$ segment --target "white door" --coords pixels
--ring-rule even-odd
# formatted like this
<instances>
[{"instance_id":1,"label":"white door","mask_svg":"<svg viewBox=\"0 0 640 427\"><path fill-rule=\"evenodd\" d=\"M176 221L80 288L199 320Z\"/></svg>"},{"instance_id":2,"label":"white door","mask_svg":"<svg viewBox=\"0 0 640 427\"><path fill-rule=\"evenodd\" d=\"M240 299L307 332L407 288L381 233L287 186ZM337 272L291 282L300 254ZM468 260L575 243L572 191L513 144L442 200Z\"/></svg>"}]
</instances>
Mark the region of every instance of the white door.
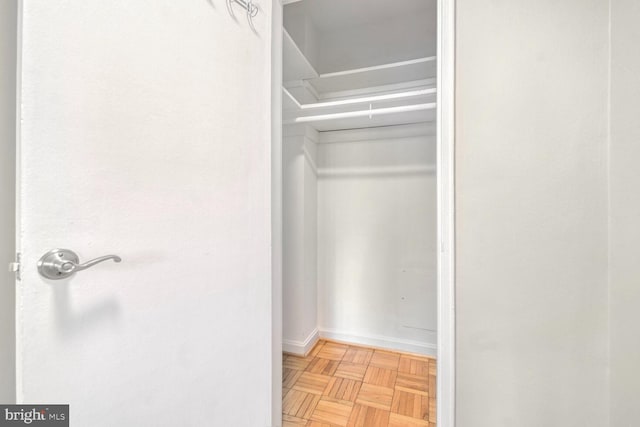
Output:
<instances>
[{"instance_id":1,"label":"white door","mask_svg":"<svg viewBox=\"0 0 640 427\"><path fill-rule=\"evenodd\" d=\"M19 147L19 249L22 254L22 280L18 282L17 320L18 400L25 403L70 403L71 426L190 426L257 427L271 425L270 107L271 1L261 0L252 32L239 5L233 6L237 19L230 17L225 0L23 0L21 39L21 117ZM35 266L42 255L55 247L77 251L81 263L106 254L119 254L122 263L103 262L63 280L45 280Z\"/></svg>"}]
</instances>

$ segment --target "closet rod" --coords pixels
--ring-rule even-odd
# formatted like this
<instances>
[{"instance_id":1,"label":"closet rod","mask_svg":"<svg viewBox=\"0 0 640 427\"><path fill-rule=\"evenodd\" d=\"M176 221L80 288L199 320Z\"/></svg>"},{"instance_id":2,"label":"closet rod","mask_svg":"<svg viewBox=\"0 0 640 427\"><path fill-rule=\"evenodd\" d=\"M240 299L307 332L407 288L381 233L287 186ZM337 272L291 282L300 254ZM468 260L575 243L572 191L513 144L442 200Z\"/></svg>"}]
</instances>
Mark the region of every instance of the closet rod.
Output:
<instances>
[{"instance_id":1,"label":"closet rod","mask_svg":"<svg viewBox=\"0 0 640 427\"><path fill-rule=\"evenodd\" d=\"M300 105L301 110L331 107L345 105L369 102L373 102L405 98L435 94L437 89L432 88L430 89L424 89L420 90L389 94L347 99L335 101L313 103Z\"/></svg>"},{"instance_id":2,"label":"closet rod","mask_svg":"<svg viewBox=\"0 0 640 427\"><path fill-rule=\"evenodd\" d=\"M306 123L330 120L348 118L364 117L369 116L370 118L374 116L400 113L436 109L436 103L423 103L425 104L420 104L405 106L390 107L356 111L349 112L328 114L302 117L297 118L291 121L287 121L288 124L297 123Z\"/></svg>"}]
</instances>

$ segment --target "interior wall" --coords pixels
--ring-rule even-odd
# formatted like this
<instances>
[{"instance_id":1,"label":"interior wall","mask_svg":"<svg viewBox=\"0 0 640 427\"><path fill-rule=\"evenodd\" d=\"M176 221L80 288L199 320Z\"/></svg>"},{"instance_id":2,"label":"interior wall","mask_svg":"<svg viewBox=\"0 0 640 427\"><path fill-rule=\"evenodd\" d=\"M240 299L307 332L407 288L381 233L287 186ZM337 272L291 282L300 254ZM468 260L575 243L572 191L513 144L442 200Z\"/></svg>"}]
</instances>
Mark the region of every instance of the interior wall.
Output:
<instances>
[{"instance_id":1,"label":"interior wall","mask_svg":"<svg viewBox=\"0 0 640 427\"><path fill-rule=\"evenodd\" d=\"M637 366L640 355L640 325L638 311L640 304L640 266L638 259L640 252L640 194L638 190L640 171L638 164L640 157L640 123L637 116L640 109L640 53L637 42L640 38L640 3L634 0L611 0L611 129L610 152L610 348L610 385L611 427L621 427L640 425L640 408L636 398L640 393L640 379Z\"/></svg>"},{"instance_id":2,"label":"interior wall","mask_svg":"<svg viewBox=\"0 0 640 427\"><path fill-rule=\"evenodd\" d=\"M434 354L436 342L436 149L433 129L418 125L324 133L318 146L318 311L321 336L430 354Z\"/></svg>"},{"instance_id":3,"label":"interior wall","mask_svg":"<svg viewBox=\"0 0 640 427\"><path fill-rule=\"evenodd\" d=\"M318 57L317 30L312 22L303 12L301 8L297 7L299 4L293 3L284 9L284 14L283 19L286 24L285 28L297 45L314 68L318 66Z\"/></svg>"},{"instance_id":4,"label":"interior wall","mask_svg":"<svg viewBox=\"0 0 640 427\"><path fill-rule=\"evenodd\" d=\"M381 46L395 46L394 50L385 50L386 62L396 62L436 55L436 41L432 36L436 31L436 14L417 14L399 19L392 19L384 21L384 31L380 31L381 23L377 22L363 26L342 28L338 31L323 32L318 35L316 68L319 73L327 73L359 68L381 65L378 61L372 62L371 58L375 58Z\"/></svg>"},{"instance_id":5,"label":"interior wall","mask_svg":"<svg viewBox=\"0 0 640 427\"><path fill-rule=\"evenodd\" d=\"M298 354L304 354L317 338L317 287L316 264L317 206L315 160L316 152L314 139L318 137L313 129L303 126L286 128L283 143L283 248L284 257L283 278L283 342L285 351Z\"/></svg>"},{"instance_id":6,"label":"interior wall","mask_svg":"<svg viewBox=\"0 0 640 427\"><path fill-rule=\"evenodd\" d=\"M569 427L607 425L607 137L608 1L602 0L537 1L496 1L456 0L456 276L456 358L457 426L522 427L544 425Z\"/></svg>"},{"instance_id":7,"label":"interior wall","mask_svg":"<svg viewBox=\"0 0 640 427\"><path fill-rule=\"evenodd\" d=\"M15 274L7 271L6 266L15 258L15 183L16 107L17 13L17 0L5 0L0 3L0 202L0 345L0 402L6 403L15 402Z\"/></svg>"},{"instance_id":8,"label":"interior wall","mask_svg":"<svg viewBox=\"0 0 640 427\"><path fill-rule=\"evenodd\" d=\"M315 167L317 155L316 143L310 139L305 137L303 144L303 168L304 180L303 219L304 241L303 248L304 282L304 286L308 289L305 300L307 308L305 316L309 322L306 338L317 332L317 231L317 172Z\"/></svg>"}]
</instances>

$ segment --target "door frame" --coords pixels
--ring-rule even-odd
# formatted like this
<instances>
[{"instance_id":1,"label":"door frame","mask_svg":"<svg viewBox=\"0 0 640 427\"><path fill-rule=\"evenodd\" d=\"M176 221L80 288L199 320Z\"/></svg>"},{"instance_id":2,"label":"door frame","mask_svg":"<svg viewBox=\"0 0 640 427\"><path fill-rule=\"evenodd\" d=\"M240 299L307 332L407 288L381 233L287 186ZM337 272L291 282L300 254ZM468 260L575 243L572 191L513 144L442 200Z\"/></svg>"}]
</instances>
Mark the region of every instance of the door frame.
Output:
<instances>
[{"instance_id":1,"label":"door frame","mask_svg":"<svg viewBox=\"0 0 640 427\"><path fill-rule=\"evenodd\" d=\"M437 0L438 19L437 26L438 45L437 50L437 117L436 121L438 160L437 170L438 214L438 233L439 247L438 258L437 309L438 313L437 386L437 426L442 427L455 427L455 289L455 4L456 0Z\"/></svg>"},{"instance_id":2,"label":"door frame","mask_svg":"<svg viewBox=\"0 0 640 427\"><path fill-rule=\"evenodd\" d=\"M455 188L455 0L437 0L437 56L438 60L437 91L437 194L438 267L437 300L438 322L437 341L437 426L442 427L455 427ZM282 263L282 72L282 41L283 5L300 0L272 0L272 95L271 194L272 202L271 217L272 230L272 379L272 423L274 427L282 425Z\"/></svg>"}]
</instances>

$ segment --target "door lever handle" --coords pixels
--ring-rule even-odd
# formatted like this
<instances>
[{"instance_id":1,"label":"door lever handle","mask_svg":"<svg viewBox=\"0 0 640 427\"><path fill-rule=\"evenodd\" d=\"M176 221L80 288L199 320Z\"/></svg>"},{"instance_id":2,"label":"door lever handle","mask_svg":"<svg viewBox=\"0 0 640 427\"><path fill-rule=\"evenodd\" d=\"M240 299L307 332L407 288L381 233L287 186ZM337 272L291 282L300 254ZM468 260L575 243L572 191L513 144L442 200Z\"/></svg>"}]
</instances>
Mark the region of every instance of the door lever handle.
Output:
<instances>
[{"instance_id":1,"label":"door lever handle","mask_svg":"<svg viewBox=\"0 0 640 427\"><path fill-rule=\"evenodd\" d=\"M106 255L80 264L78 255L73 251L66 249L53 249L41 257L37 264L39 274L47 279L56 280L67 278L74 274L75 272L87 269L97 264L108 260L112 260L117 263L121 262L121 258L116 255Z\"/></svg>"},{"instance_id":2,"label":"door lever handle","mask_svg":"<svg viewBox=\"0 0 640 427\"><path fill-rule=\"evenodd\" d=\"M65 272L72 272L81 271L91 267L96 264L112 259L117 263L121 262L121 258L116 255L107 255L94 259L82 264L78 264L72 261L64 261L60 267L61 271Z\"/></svg>"}]
</instances>

